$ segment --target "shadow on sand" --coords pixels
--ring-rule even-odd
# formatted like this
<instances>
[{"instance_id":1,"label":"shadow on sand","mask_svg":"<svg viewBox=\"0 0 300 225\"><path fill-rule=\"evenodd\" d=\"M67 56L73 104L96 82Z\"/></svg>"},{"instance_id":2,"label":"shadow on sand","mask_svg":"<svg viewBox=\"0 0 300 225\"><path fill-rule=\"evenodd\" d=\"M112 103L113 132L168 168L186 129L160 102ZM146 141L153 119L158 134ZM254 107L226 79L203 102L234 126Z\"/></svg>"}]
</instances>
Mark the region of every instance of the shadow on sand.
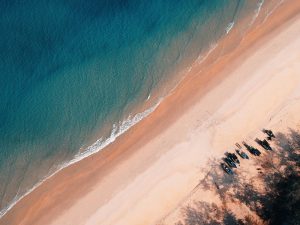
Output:
<instances>
[{"instance_id":1,"label":"shadow on sand","mask_svg":"<svg viewBox=\"0 0 300 225\"><path fill-rule=\"evenodd\" d=\"M201 225L205 224L210 225L227 224L225 225L246 224L254 224L295 225L300 224L300 146L300 134L291 128L287 134L280 133L276 133L276 138L272 141L273 151L267 153L257 158L253 158L258 175L249 182L241 172L232 176L224 173L215 162L211 162L211 167L206 179L200 181L198 187L205 190L213 191L219 198L222 204L218 204L199 201L195 201L181 209L182 220L174 224L177 225ZM229 209L228 204L233 203L240 203L249 209L251 213L244 215L236 215ZM264 191L258 190L255 184L258 180L265 187Z\"/></svg>"}]
</instances>

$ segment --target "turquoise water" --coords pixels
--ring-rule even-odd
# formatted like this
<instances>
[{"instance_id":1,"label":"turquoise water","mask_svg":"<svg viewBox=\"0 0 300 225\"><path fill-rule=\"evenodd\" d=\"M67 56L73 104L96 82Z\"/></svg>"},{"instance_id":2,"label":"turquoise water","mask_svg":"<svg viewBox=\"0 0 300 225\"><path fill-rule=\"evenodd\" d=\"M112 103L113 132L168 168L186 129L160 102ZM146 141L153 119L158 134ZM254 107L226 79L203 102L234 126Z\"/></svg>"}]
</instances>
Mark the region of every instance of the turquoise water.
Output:
<instances>
[{"instance_id":1,"label":"turquoise water","mask_svg":"<svg viewBox=\"0 0 300 225\"><path fill-rule=\"evenodd\" d=\"M109 139L107 143L113 141L114 137L151 112L142 113L135 117L132 113L136 106L143 104L158 87L170 82L175 71L186 66L202 52L228 32L233 24L249 12L254 14L260 1L218 0L139 0L64 0L56 1L30 0L26 1L2 0L0 4L0 142L0 208L3 212L37 183L81 154L98 150ZM87 148L92 142L101 139L91 148ZM152 104L156 103L159 99L151 99Z\"/></svg>"}]
</instances>

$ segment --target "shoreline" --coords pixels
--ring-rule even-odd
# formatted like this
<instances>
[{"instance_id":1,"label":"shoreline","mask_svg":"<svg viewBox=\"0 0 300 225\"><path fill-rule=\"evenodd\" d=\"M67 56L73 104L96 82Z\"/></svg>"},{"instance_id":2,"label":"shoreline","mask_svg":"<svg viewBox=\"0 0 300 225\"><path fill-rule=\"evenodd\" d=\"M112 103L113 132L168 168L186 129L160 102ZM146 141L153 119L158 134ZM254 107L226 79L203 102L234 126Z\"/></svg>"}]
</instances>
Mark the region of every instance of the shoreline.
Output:
<instances>
[{"instance_id":1,"label":"shoreline","mask_svg":"<svg viewBox=\"0 0 300 225\"><path fill-rule=\"evenodd\" d=\"M105 180L104 173L107 176L112 173L110 167L117 168L120 161L124 161L127 155L128 158L135 154L135 156L141 154L140 152L134 153L134 149L140 149L143 145L147 144L150 140L164 129L167 129L165 124L170 124L172 120L179 120L178 115L182 114L183 109L175 109L179 110L171 116L173 117L167 117L168 111L168 107L159 106L155 114L161 114L154 119L152 115L147 118L123 135L105 150L84 160L70 166L61 171L44 183L34 191L23 199L0 220L0 224L7 219L7 221L14 221L13 211L17 211L17 216L22 216L22 211L18 213L18 204L20 204L19 209L24 205L29 207L34 201L32 208L27 211L23 211L24 214L23 219L24 224L30 223L30 220L34 221L39 218L39 223L43 224L51 218L50 214L57 215L62 208L73 205L65 200L66 196L59 196L69 192L65 185L69 182L68 187L84 182L89 183L82 186L86 186L80 190L75 187L70 188L75 192L69 194L68 198L75 198L71 201L75 202L79 195L84 197L88 190L92 190L94 185L101 182L101 180ZM186 96L182 96L182 93L193 93L186 91L187 85L195 76L189 76L176 88L182 91L176 91L167 99L168 103L162 103L162 105L171 105L177 102L184 103L181 107L186 107L197 98L213 86L217 86L213 81L218 80L220 82L217 78L207 75L204 77L200 77L198 82L206 85L205 88L201 89L200 93L188 99ZM44 218L40 218L37 213L34 207L43 204L43 199L41 201L40 197L47 193L47 190L56 191L48 187L54 187L59 191L51 195L65 202L60 208L56 203L61 201L48 200L47 207L44 208L50 215L44 215ZM159 152L158 156L156 151L152 150L154 154L152 160L148 161L147 165L139 165L142 163L138 163L135 167L144 170L155 161L159 159L164 152ZM151 132L144 136L145 131L145 127L154 127ZM132 140L124 140L131 136L135 133L140 133ZM134 146L125 152L120 143L124 146ZM163 117L168 118L160 125L156 125ZM89 164L95 164L99 163L96 167L91 169ZM51 194L43 198L47 201ZM192 91L200 86L194 85ZM247 44L249 45L254 42L255 38ZM112 193L105 196L108 198L114 194ZM191 72L193 73L198 68L194 68ZM99 173L99 169L104 170ZM73 176L76 180L71 180ZM207 85L209 81L211 85ZM138 140L136 144L134 140ZM33 198L30 200L31 194ZM101 165L105 166L106 168L102 167ZM226 77L221 78L226 79Z\"/></svg>"},{"instance_id":2,"label":"shoreline","mask_svg":"<svg viewBox=\"0 0 300 225\"><path fill-rule=\"evenodd\" d=\"M175 75L175 79L170 80L171 83L176 85L173 87L172 85L168 85L167 92L166 90L162 91L160 90L165 89L166 84L159 86L155 89L154 93L149 94L148 99L143 103L137 106L132 110L133 116L124 117L123 120L117 121L114 125L118 123L116 132L112 131L107 139L97 138L102 135L94 135L92 139L87 142L71 160L63 162L64 163L58 165L56 170L53 172L48 174L25 193L16 200L0 211L0 219L12 208L20 201L41 185L46 181L51 178L64 169L89 157L100 152L102 150L106 148L127 131L133 127L138 123L151 114L159 106L162 101L170 95L177 87L189 72L192 66L188 67L189 68L180 69L180 72ZM201 66L210 53L214 48L204 52L204 55L200 61ZM234 24L228 24L231 26L229 30L226 30L225 38L234 26ZM202 55L201 53L195 61L198 61L198 58ZM154 95L157 99L152 100ZM124 124L130 124L127 126L123 127Z\"/></svg>"}]
</instances>

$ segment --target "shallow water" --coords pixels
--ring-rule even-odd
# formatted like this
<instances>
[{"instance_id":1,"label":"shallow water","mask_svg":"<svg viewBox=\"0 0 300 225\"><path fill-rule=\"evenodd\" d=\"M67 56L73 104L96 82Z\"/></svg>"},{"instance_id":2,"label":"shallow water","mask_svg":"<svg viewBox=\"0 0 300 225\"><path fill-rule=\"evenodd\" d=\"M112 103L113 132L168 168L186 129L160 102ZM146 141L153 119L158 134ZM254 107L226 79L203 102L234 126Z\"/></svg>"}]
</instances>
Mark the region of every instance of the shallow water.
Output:
<instances>
[{"instance_id":1,"label":"shallow water","mask_svg":"<svg viewBox=\"0 0 300 225\"><path fill-rule=\"evenodd\" d=\"M174 72L187 66L221 37L229 33L236 23L247 14L255 14L261 0L254 1L224 0L184 0L180 1L166 0L141 1L127 0L64 0L56 1L30 0L26 1L2 0L0 5L0 70L0 207L2 213L37 183L75 158L87 155L100 149L111 142L119 135L153 111L154 108L134 116L134 109L148 100L153 91L171 82ZM153 108L167 91L154 99L150 98ZM101 139L89 148L89 144L97 139Z\"/></svg>"}]
</instances>

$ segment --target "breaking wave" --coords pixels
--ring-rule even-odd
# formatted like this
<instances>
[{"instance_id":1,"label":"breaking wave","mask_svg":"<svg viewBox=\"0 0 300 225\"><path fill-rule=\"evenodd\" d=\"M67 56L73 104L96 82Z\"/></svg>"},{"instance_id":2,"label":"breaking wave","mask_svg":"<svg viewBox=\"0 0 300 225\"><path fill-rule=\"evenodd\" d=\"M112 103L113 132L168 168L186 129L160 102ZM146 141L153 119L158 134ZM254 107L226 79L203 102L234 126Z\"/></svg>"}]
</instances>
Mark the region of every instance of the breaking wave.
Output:
<instances>
[{"instance_id":1,"label":"breaking wave","mask_svg":"<svg viewBox=\"0 0 300 225\"><path fill-rule=\"evenodd\" d=\"M100 151L112 143L121 135L148 116L159 106L163 99L161 97L156 104L152 107L142 112L138 113L133 116L129 114L128 118L118 124L114 124L112 131L110 135L107 139L102 138L98 139L95 143L86 148L83 152L78 153L72 160L68 161L57 167L55 171L42 179L24 194L20 196L16 195L11 203L0 211L0 218L4 216L7 212L21 200L33 191L43 183L50 178L65 168L86 158Z\"/></svg>"}]
</instances>

